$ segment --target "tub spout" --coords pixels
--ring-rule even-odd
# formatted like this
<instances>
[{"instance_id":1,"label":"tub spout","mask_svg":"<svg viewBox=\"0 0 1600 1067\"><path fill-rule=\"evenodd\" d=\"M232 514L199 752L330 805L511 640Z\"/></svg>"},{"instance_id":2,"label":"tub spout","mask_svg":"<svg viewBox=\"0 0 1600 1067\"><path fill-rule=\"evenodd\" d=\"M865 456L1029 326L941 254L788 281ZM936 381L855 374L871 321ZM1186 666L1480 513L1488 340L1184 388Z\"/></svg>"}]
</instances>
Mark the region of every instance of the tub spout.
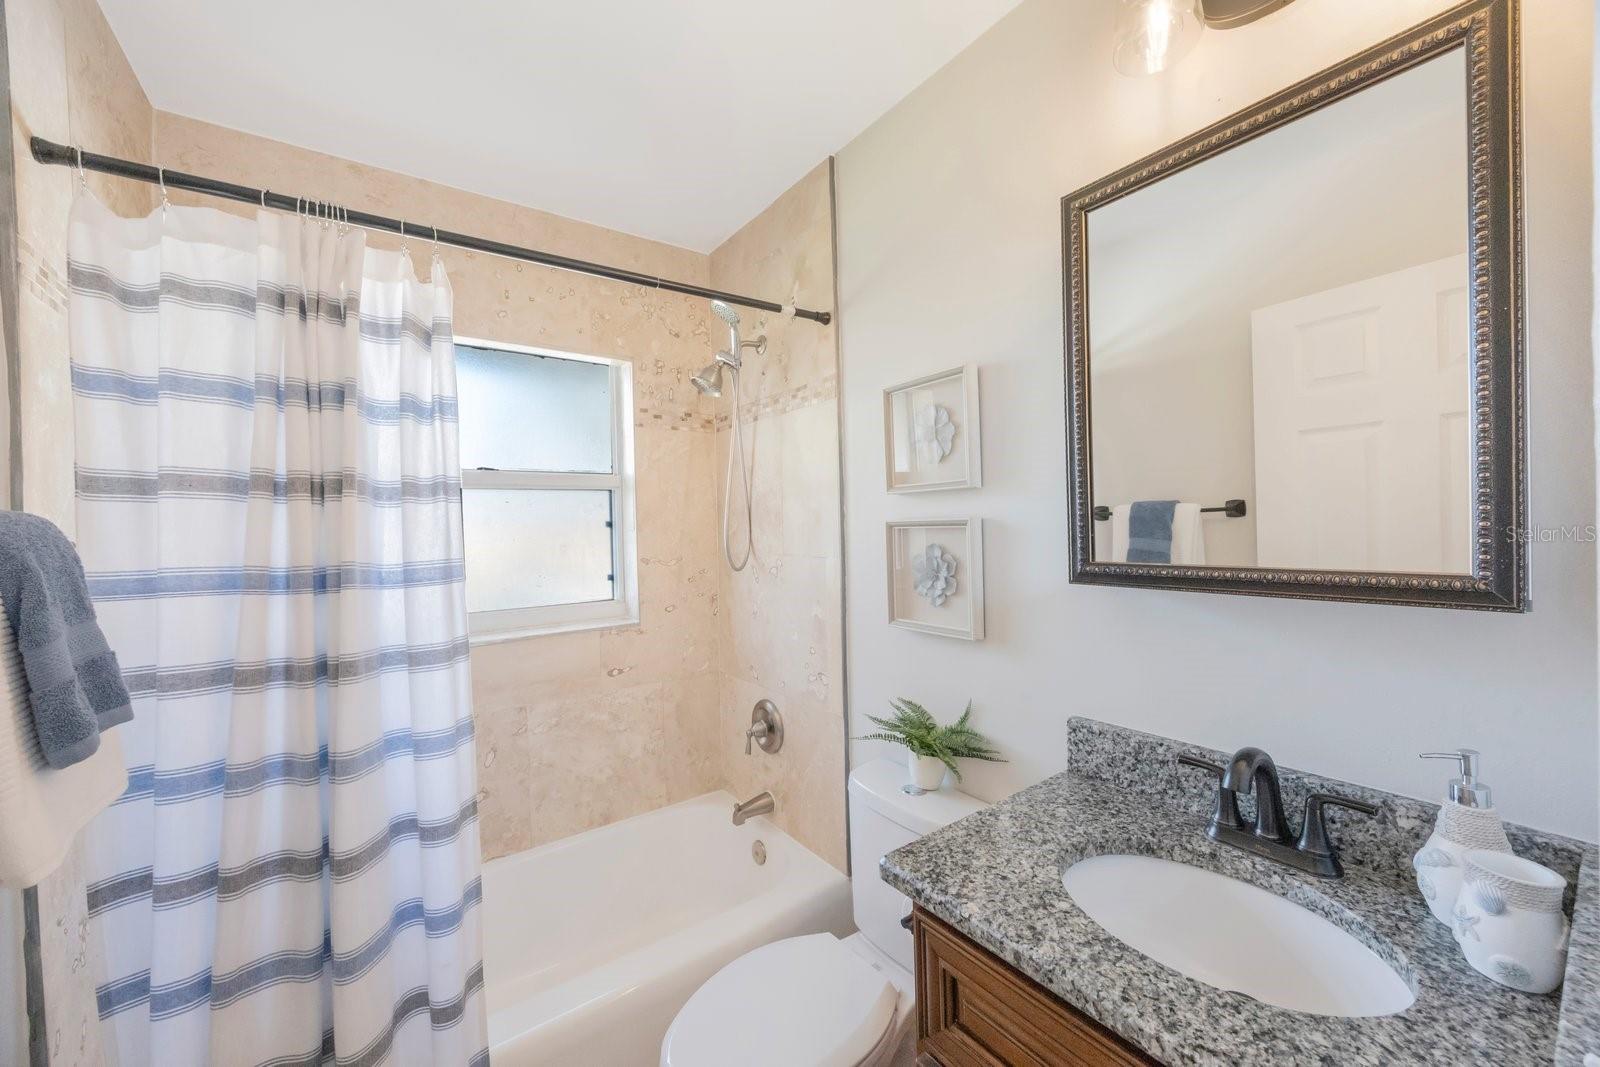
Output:
<instances>
[{"instance_id":1,"label":"tub spout","mask_svg":"<svg viewBox=\"0 0 1600 1067\"><path fill-rule=\"evenodd\" d=\"M733 810L732 821L735 826L743 825L748 819L760 815L769 814L775 810L775 801L771 793L767 791L763 791L750 799L741 803L736 803Z\"/></svg>"}]
</instances>

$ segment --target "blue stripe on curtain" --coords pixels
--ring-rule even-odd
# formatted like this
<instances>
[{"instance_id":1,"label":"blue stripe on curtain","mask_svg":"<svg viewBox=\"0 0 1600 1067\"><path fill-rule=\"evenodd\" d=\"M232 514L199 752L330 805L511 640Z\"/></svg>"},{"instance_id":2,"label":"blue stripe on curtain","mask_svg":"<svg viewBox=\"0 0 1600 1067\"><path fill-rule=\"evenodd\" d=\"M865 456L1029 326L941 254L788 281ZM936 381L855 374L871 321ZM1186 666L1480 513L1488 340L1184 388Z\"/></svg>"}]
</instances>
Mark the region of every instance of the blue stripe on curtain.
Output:
<instances>
[{"instance_id":1,"label":"blue stripe on curtain","mask_svg":"<svg viewBox=\"0 0 1600 1067\"><path fill-rule=\"evenodd\" d=\"M457 403L454 398L424 397L404 392L392 400L379 400L362 394L353 380L311 383L303 379L260 377L247 379L164 368L157 376L142 376L101 368L73 365L72 384L74 394L152 407L164 399L219 404L252 411L259 403L269 403L280 410L296 407L312 410L339 409L353 404L360 417L371 424L393 424L405 419L422 422L457 420Z\"/></svg>"},{"instance_id":2,"label":"blue stripe on curtain","mask_svg":"<svg viewBox=\"0 0 1600 1067\"><path fill-rule=\"evenodd\" d=\"M323 656L238 662L225 661L168 668L123 666L123 674L131 696L159 695L171 698L227 691L258 692L276 689L313 687L328 681L348 682L394 672L418 673L451 668L468 658L469 646L465 637L446 642L414 646L392 645L359 654L333 659Z\"/></svg>"},{"instance_id":3,"label":"blue stripe on curtain","mask_svg":"<svg viewBox=\"0 0 1600 1067\"><path fill-rule=\"evenodd\" d=\"M374 588L396 588L461 583L465 575L464 560L450 559L391 565L348 564L341 566L170 568L151 571L119 572L94 571L87 574L90 594L96 601L197 595L335 593L345 589Z\"/></svg>"},{"instance_id":4,"label":"blue stripe on curtain","mask_svg":"<svg viewBox=\"0 0 1600 1067\"><path fill-rule=\"evenodd\" d=\"M129 767L129 784L119 801L153 799L156 804L178 803L219 792L231 796L245 795L278 783L313 784L321 773L327 773L331 781L341 783L353 782L394 757L405 756L417 761L452 756L474 739L473 721L468 718L445 730L417 733L407 730L389 731L379 739L360 748L330 756L325 747L316 754L278 754L230 766L221 761L165 770L158 774L152 765Z\"/></svg>"},{"instance_id":5,"label":"blue stripe on curtain","mask_svg":"<svg viewBox=\"0 0 1600 1067\"><path fill-rule=\"evenodd\" d=\"M199 310L213 310L251 317L263 310L283 314L292 310L301 322L315 319L343 326L360 305L357 294L340 295L260 282L253 291L245 286L163 274L158 282L142 284L120 281L103 268L69 260L68 287L76 297L108 300L124 311L137 314L159 312L163 301ZM359 332L362 339L375 344L393 344L409 338L424 347L451 342L451 319L439 316L427 321L408 315L385 317L359 315Z\"/></svg>"},{"instance_id":6,"label":"blue stripe on curtain","mask_svg":"<svg viewBox=\"0 0 1600 1067\"><path fill-rule=\"evenodd\" d=\"M298 497L317 502L332 499L353 499L378 506L396 506L400 504L457 500L461 490L460 478L448 475L424 478L374 479L349 469L324 476L305 471L252 470L247 473L211 469L162 467L153 473L140 471L76 469L75 474L77 498L87 500L154 502L161 498L222 499L241 501L262 497L282 501Z\"/></svg>"}]
</instances>

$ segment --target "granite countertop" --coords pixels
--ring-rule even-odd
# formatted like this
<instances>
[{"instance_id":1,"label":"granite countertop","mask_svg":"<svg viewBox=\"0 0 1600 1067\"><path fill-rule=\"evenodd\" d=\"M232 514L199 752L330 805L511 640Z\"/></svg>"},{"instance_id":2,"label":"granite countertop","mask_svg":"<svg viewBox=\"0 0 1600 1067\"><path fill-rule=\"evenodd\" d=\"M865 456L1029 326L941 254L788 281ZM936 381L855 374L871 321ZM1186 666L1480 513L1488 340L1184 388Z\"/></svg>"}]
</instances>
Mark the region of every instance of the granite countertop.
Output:
<instances>
[{"instance_id":1,"label":"granite countertop","mask_svg":"<svg viewBox=\"0 0 1600 1067\"><path fill-rule=\"evenodd\" d=\"M1539 997L1504 988L1479 975L1462 959L1449 929L1432 918L1410 880L1412 872L1352 866L1340 880L1318 879L1208 840L1202 815L1113 782L1068 771L888 854L880 867L885 881L1076 1008L1166 1064L1304 1064L1375 1065L1471 1062L1550 1065L1557 1056L1558 1021L1562 1023L1563 1055L1582 1065L1584 1051L1600 1050L1600 1013L1594 994L1600 983L1600 915L1596 915L1594 850L1586 851L1566 987L1575 1003L1562 1020L1562 992ZM1072 863L1098 854L1152 855L1211 869L1267 889L1320 914L1365 943L1412 985L1417 999L1410 1009L1392 1016L1360 1018L1325 1017L1280 1009L1185 977L1124 945L1078 908L1062 886L1061 873Z\"/></svg>"},{"instance_id":2,"label":"granite countertop","mask_svg":"<svg viewBox=\"0 0 1600 1067\"><path fill-rule=\"evenodd\" d=\"M1600 856L1591 850L1585 854L1579 882L1569 946L1569 958L1565 983L1561 991L1562 1002L1555 1061L1558 1067L1587 1067L1586 1056L1600 1054Z\"/></svg>"}]
</instances>

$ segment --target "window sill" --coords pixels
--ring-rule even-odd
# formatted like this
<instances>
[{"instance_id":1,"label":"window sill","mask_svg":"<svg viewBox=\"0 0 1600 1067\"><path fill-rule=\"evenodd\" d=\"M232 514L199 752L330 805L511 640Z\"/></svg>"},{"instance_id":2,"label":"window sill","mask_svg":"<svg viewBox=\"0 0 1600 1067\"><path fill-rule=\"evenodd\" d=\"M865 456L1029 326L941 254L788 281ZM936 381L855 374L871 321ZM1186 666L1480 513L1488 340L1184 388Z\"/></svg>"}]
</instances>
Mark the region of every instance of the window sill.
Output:
<instances>
[{"instance_id":1,"label":"window sill","mask_svg":"<svg viewBox=\"0 0 1600 1067\"><path fill-rule=\"evenodd\" d=\"M611 630L638 629L641 624L639 617L635 614L620 617L558 622L474 633L469 634L469 648L539 637L595 630Z\"/></svg>"}]
</instances>

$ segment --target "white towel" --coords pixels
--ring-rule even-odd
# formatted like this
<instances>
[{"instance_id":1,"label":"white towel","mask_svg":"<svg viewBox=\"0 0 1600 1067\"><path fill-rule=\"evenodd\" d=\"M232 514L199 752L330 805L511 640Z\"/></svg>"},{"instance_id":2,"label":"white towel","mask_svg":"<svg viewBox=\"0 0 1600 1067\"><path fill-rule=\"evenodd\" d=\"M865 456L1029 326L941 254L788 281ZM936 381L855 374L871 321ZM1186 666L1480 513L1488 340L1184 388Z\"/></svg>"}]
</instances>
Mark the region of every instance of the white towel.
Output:
<instances>
[{"instance_id":1,"label":"white towel","mask_svg":"<svg viewBox=\"0 0 1600 1067\"><path fill-rule=\"evenodd\" d=\"M1118 504L1111 507L1110 531L1111 541L1110 562L1126 562L1129 545L1129 524L1130 504Z\"/></svg>"},{"instance_id":2,"label":"white towel","mask_svg":"<svg viewBox=\"0 0 1600 1067\"><path fill-rule=\"evenodd\" d=\"M78 831L126 790L127 778L116 729L107 732L93 756L63 769L52 769L46 762L34 732L23 667L13 632L4 613L0 610L0 888L22 888L37 884L61 863Z\"/></svg>"},{"instance_id":3,"label":"white towel","mask_svg":"<svg viewBox=\"0 0 1600 1067\"><path fill-rule=\"evenodd\" d=\"M1198 566L1206 563L1202 518L1199 504L1179 502L1174 509L1172 536L1172 564Z\"/></svg>"},{"instance_id":4,"label":"white towel","mask_svg":"<svg viewBox=\"0 0 1600 1067\"><path fill-rule=\"evenodd\" d=\"M1171 562L1175 565L1201 566L1206 563L1202 518L1199 504L1180 502L1174 507ZM1111 507L1109 562L1126 562L1129 545L1129 516L1132 504L1118 504Z\"/></svg>"}]
</instances>

